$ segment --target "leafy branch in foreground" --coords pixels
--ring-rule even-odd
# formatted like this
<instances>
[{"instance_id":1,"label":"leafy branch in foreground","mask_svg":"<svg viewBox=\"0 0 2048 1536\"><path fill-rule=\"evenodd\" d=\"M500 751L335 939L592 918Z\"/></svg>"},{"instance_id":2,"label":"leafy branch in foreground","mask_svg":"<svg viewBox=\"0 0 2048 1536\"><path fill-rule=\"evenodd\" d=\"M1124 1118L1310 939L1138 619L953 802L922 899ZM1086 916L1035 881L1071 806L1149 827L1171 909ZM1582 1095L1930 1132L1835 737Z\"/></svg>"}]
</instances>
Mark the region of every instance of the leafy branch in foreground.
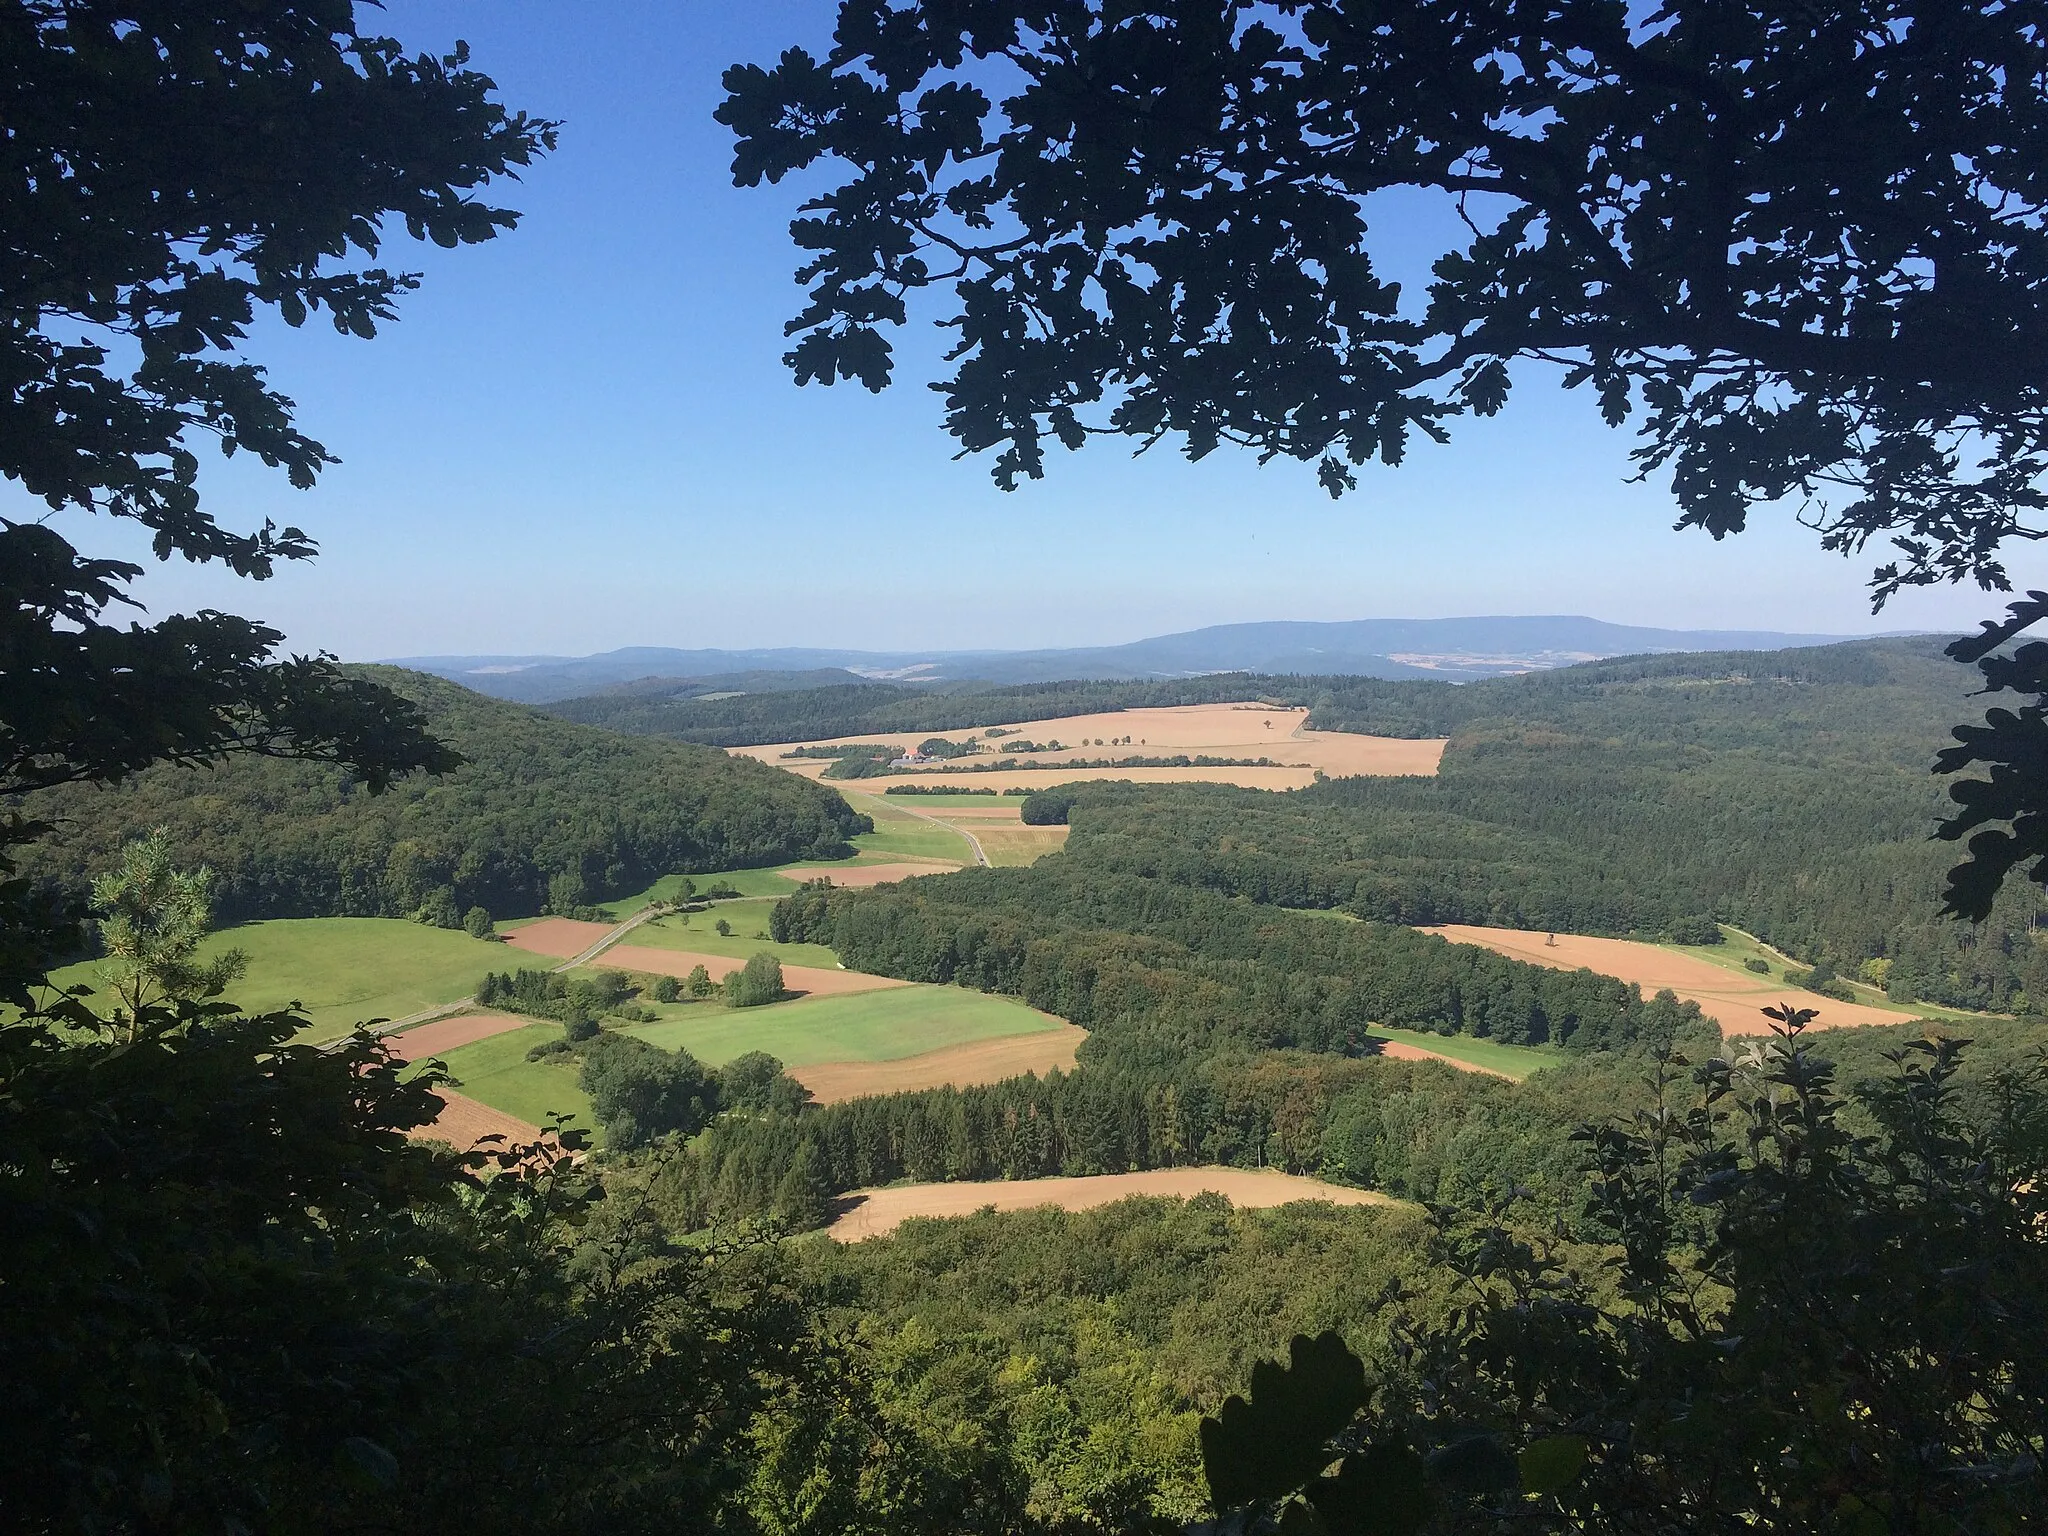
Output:
<instances>
[{"instance_id":1,"label":"leafy branch in foreground","mask_svg":"<svg viewBox=\"0 0 2048 1536\"><path fill-rule=\"evenodd\" d=\"M1254 1373L1250 1403L1234 1401L1202 1427L1205 1465L1224 1529L1395 1536L1440 1532L2020 1532L2048 1516L2048 1064L2004 1081L1991 1123L1973 1131L1957 1116L1952 1081L1965 1042L1928 1038L1893 1054L1894 1076L1862 1101L1875 1133L1851 1134L1830 1066L1801 1039L1811 1012L1786 1008L1773 1039L1739 1048L1692 1071L1695 1101L1674 1103L1680 1058L1659 1069L1660 1105L1630 1123L1582 1130L1594 1183L1578 1222L1509 1225L1513 1201L1473 1217L1436 1209L1436 1255L1462 1275L1468 1298L1444 1327L1399 1326L1386 1368L1371 1377L1335 1336L1296 1340L1291 1367Z\"/></svg>"},{"instance_id":2,"label":"leafy branch in foreground","mask_svg":"<svg viewBox=\"0 0 2048 1536\"><path fill-rule=\"evenodd\" d=\"M1443 441L1452 418L1502 410L1518 361L1550 361L1617 426L1641 413L1641 472L1669 471L1683 525L1726 536L1759 504L1803 500L1829 546L1851 552L1889 536L1900 556L1875 574L1877 591L1964 577L2003 587L2002 540L2039 537L2048 449L2048 230L2038 175L2048 43L2027 7L1916 0L1802 6L1674 0L1652 7L1256 0L1150 9L1119 4L847 0L825 60L798 50L725 74L737 185L839 163L790 228L811 302L789 324L797 380L885 386L894 368L888 339L921 289L952 287L948 428L970 453L995 449L999 484L1042 475L1047 437L1073 449L1097 433L1180 443L1197 459L1224 442L1313 463L1333 495L1371 458L1400 463L1415 432ZM1375 268L1374 198L1394 191L1436 197L1455 215L1420 305Z\"/></svg>"}]
</instances>

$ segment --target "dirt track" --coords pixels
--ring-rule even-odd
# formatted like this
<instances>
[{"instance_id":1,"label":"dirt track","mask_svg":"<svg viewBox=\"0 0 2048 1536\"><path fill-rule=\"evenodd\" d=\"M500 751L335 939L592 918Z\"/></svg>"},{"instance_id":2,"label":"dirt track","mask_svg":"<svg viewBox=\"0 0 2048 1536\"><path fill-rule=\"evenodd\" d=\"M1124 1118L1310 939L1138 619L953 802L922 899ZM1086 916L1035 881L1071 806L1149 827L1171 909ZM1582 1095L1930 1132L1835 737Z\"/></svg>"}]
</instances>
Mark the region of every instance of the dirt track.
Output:
<instances>
[{"instance_id":1,"label":"dirt track","mask_svg":"<svg viewBox=\"0 0 2048 1536\"><path fill-rule=\"evenodd\" d=\"M826 1230L831 1237L847 1242L886 1235L904 1220L915 1216L965 1216L989 1205L1000 1211L1054 1205L1070 1210L1086 1209L1136 1195L1186 1197L1205 1192L1221 1193L1238 1206L1252 1208L1275 1206L1302 1200L1323 1200L1345 1205L1391 1205L1400 1203L1385 1195L1272 1171L1229 1168L1181 1168L1124 1174L1014 1181L970 1181L896 1186L855 1192L841 1200L841 1213Z\"/></svg>"},{"instance_id":2,"label":"dirt track","mask_svg":"<svg viewBox=\"0 0 2048 1536\"><path fill-rule=\"evenodd\" d=\"M1478 945L1512 957L1560 969L1588 969L1639 985L1646 996L1667 988L1682 1000L1696 1001L1706 1015L1716 1020L1726 1036L1769 1034L1772 1024L1761 1009L1788 1002L1820 1011L1813 1027L1822 1028L1910 1022L1916 1015L1891 1009L1836 1001L1775 981L1725 969L1710 962L1646 943L1557 933L1554 948L1545 933L1464 925L1445 925L1426 929L1453 941Z\"/></svg>"},{"instance_id":3,"label":"dirt track","mask_svg":"<svg viewBox=\"0 0 2048 1536\"><path fill-rule=\"evenodd\" d=\"M789 1068L790 1075L809 1088L818 1104L832 1104L853 1098L947 1086L964 1087L993 1083L1024 1074L1074 1069L1076 1049L1088 1032L1071 1024L1054 1029L963 1044L889 1061L823 1063Z\"/></svg>"}]
</instances>

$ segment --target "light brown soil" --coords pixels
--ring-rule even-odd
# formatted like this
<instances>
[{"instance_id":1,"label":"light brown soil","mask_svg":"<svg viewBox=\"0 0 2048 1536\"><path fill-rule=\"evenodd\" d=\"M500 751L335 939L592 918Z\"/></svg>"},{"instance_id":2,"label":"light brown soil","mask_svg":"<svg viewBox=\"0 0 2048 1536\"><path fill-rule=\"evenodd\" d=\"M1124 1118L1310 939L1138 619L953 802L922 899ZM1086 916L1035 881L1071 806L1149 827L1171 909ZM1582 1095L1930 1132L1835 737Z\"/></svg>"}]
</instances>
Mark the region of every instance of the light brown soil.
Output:
<instances>
[{"instance_id":1,"label":"light brown soil","mask_svg":"<svg viewBox=\"0 0 2048 1536\"><path fill-rule=\"evenodd\" d=\"M830 879L836 887L863 888L925 875L950 873L964 866L958 864L935 862L893 862L864 865L848 865L842 869L822 869L805 871L795 878L814 880L822 877Z\"/></svg>"},{"instance_id":2,"label":"light brown soil","mask_svg":"<svg viewBox=\"0 0 2048 1536\"><path fill-rule=\"evenodd\" d=\"M697 965L703 965L713 980L721 980L728 973L743 968L744 959L622 943L603 952L594 963L597 968L686 977ZM835 995L912 985L905 981L851 971L783 964L784 986L791 992L814 996Z\"/></svg>"},{"instance_id":3,"label":"light brown soil","mask_svg":"<svg viewBox=\"0 0 2048 1536\"><path fill-rule=\"evenodd\" d=\"M1374 1037L1378 1041L1379 1053L1388 1059L1414 1061L1432 1061L1441 1063L1462 1071L1492 1075L1512 1081L1511 1075L1407 1043Z\"/></svg>"},{"instance_id":4,"label":"light brown soil","mask_svg":"<svg viewBox=\"0 0 2048 1536\"><path fill-rule=\"evenodd\" d=\"M531 953L559 959L571 958L581 953L609 933L614 925L555 917L546 917L507 933L505 938L508 945Z\"/></svg>"},{"instance_id":5,"label":"light brown soil","mask_svg":"<svg viewBox=\"0 0 2048 1536\"><path fill-rule=\"evenodd\" d=\"M1640 985L1646 997L1667 988L1682 1000L1694 1000L1727 1036L1769 1034L1773 1022L1763 1015L1762 1008L1786 1003L1819 1010L1812 1027L1823 1028L1909 1022L1915 1014L1830 999L1765 978L1733 972L1696 957L1637 942L1557 933L1553 947L1545 933L1464 925L1447 925L1426 929L1456 942L1475 944L1518 959L1562 969L1584 968Z\"/></svg>"},{"instance_id":6,"label":"light brown soil","mask_svg":"<svg viewBox=\"0 0 2048 1536\"><path fill-rule=\"evenodd\" d=\"M530 1143L541 1135L539 1128L444 1087L436 1090L443 1103L442 1111L433 1122L410 1133L414 1140L447 1142L458 1151L471 1151L485 1135L499 1135L506 1139L493 1149L503 1151L509 1146Z\"/></svg>"},{"instance_id":7,"label":"light brown soil","mask_svg":"<svg viewBox=\"0 0 2048 1536\"><path fill-rule=\"evenodd\" d=\"M503 1014L485 1012L467 1014L433 1021L409 1030L385 1037L394 1055L405 1061L423 1060L471 1043L532 1024L535 1020Z\"/></svg>"},{"instance_id":8,"label":"light brown soil","mask_svg":"<svg viewBox=\"0 0 2048 1536\"><path fill-rule=\"evenodd\" d=\"M1237 703L1136 710L1015 724L1013 735L987 742L982 762L1000 759L1006 742L1058 740L1069 745L1062 753L1028 754L1028 761L1058 764L1075 760L1184 754L1242 758L1270 757L1279 768L1244 768L1023 770L958 777L962 786L988 789L1041 788L1089 779L1116 779L1140 782L1220 782L1278 790L1299 788L1313 782L1317 769L1329 776L1370 775L1434 775L1446 743L1441 740L1418 741L1306 730L1307 711ZM797 743L731 749L816 780L830 764L828 759L784 757ZM896 782L947 783L957 777L914 773L857 781L862 791L877 792ZM801 745L839 745L886 739L869 734ZM934 734L959 742L980 732L966 729ZM913 739L886 737L891 744L912 746ZM1097 747L1096 739L1120 744Z\"/></svg>"},{"instance_id":9,"label":"light brown soil","mask_svg":"<svg viewBox=\"0 0 2048 1536\"><path fill-rule=\"evenodd\" d=\"M1076 1026L1066 1024L1046 1031L969 1043L890 1061L825 1063L790 1068L789 1073L810 1090L818 1103L831 1104L854 1098L947 1086L964 1087L993 1083L1028 1073L1073 1070L1076 1049L1088 1032Z\"/></svg>"},{"instance_id":10,"label":"light brown soil","mask_svg":"<svg viewBox=\"0 0 2048 1536\"><path fill-rule=\"evenodd\" d=\"M1312 1199L1347 1205L1391 1205L1400 1203L1385 1195L1272 1171L1229 1168L1181 1168L1112 1175L1015 1181L968 1181L897 1186L855 1192L842 1202L842 1214L825 1230L836 1239L849 1242L885 1235L907 1218L922 1216L966 1216L984 1207L1016 1211L1050 1204L1077 1211L1136 1195L1186 1198L1204 1192L1220 1193L1240 1207L1259 1208Z\"/></svg>"}]
</instances>

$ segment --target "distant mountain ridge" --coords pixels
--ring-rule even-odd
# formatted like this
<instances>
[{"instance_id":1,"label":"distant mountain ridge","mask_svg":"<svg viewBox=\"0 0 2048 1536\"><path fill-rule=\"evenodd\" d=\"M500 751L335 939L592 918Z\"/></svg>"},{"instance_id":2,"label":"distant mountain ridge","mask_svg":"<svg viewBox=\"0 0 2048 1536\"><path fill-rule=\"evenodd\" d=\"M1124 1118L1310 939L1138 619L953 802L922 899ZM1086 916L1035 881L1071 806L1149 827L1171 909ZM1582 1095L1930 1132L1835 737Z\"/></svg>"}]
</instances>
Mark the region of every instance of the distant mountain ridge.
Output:
<instances>
[{"instance_id":1,"label":"distant mountain ridge","mask_svg":"<svg viewBox=\"0 0 2048 1536\"><path fill-rule=\"evenodd\" d=\"M432 656L395 659L394 664L439 675L484 693L530 703L546 703L648 678L732 681L735 686L770 686L760 674L810 673L809 687L834 672L850 682L863 679L937 683L974 679L998 683L1186 677L1226 671L1354 675L1385 679L1424 678L1463 681L1631 654L1721 650L1773 650L1830 644L1860 636L1727 630L1676 630L1614 624L1583 616L1485 616L1437 619L1369 619L1337 622L1275 621L1221 625L1110 646L1025 650L891 652L796 647L731 650L631 647L589 656Z\"/></svg>"}]
</instances>

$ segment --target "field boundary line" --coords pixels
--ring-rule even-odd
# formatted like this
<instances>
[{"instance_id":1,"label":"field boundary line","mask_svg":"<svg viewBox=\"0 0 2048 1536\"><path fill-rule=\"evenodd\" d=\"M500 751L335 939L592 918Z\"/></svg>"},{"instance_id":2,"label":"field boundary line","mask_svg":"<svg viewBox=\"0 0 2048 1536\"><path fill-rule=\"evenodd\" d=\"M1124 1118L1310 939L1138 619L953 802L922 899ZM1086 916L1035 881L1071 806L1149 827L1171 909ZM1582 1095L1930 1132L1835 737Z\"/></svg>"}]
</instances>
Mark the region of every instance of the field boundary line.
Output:
<instances>
[{"instance_id":1,"label":"field boundary line","mask_svg":"<svg viewBox=\"0 0 2048 1536\"><path fill-rule=\"evenodd\" d=\"M965 839L974 853L977 865L988 867L990 862L979 840L974 834L923 811L904 806L890 807L940 827Z\"/></svg>"},{"instance_id":2,"label":"field boundary line","mask_svg":"<svg viewBox=\"0 0 2048 1536\"><path fill-rule=\"evenodd\" d=\"M617 926L581 953L551 968L554 973L564 972L588 963L621 940L626 934L664 911L657 903L651 903L633 916Z\"/></svg>"}]
</instances>

